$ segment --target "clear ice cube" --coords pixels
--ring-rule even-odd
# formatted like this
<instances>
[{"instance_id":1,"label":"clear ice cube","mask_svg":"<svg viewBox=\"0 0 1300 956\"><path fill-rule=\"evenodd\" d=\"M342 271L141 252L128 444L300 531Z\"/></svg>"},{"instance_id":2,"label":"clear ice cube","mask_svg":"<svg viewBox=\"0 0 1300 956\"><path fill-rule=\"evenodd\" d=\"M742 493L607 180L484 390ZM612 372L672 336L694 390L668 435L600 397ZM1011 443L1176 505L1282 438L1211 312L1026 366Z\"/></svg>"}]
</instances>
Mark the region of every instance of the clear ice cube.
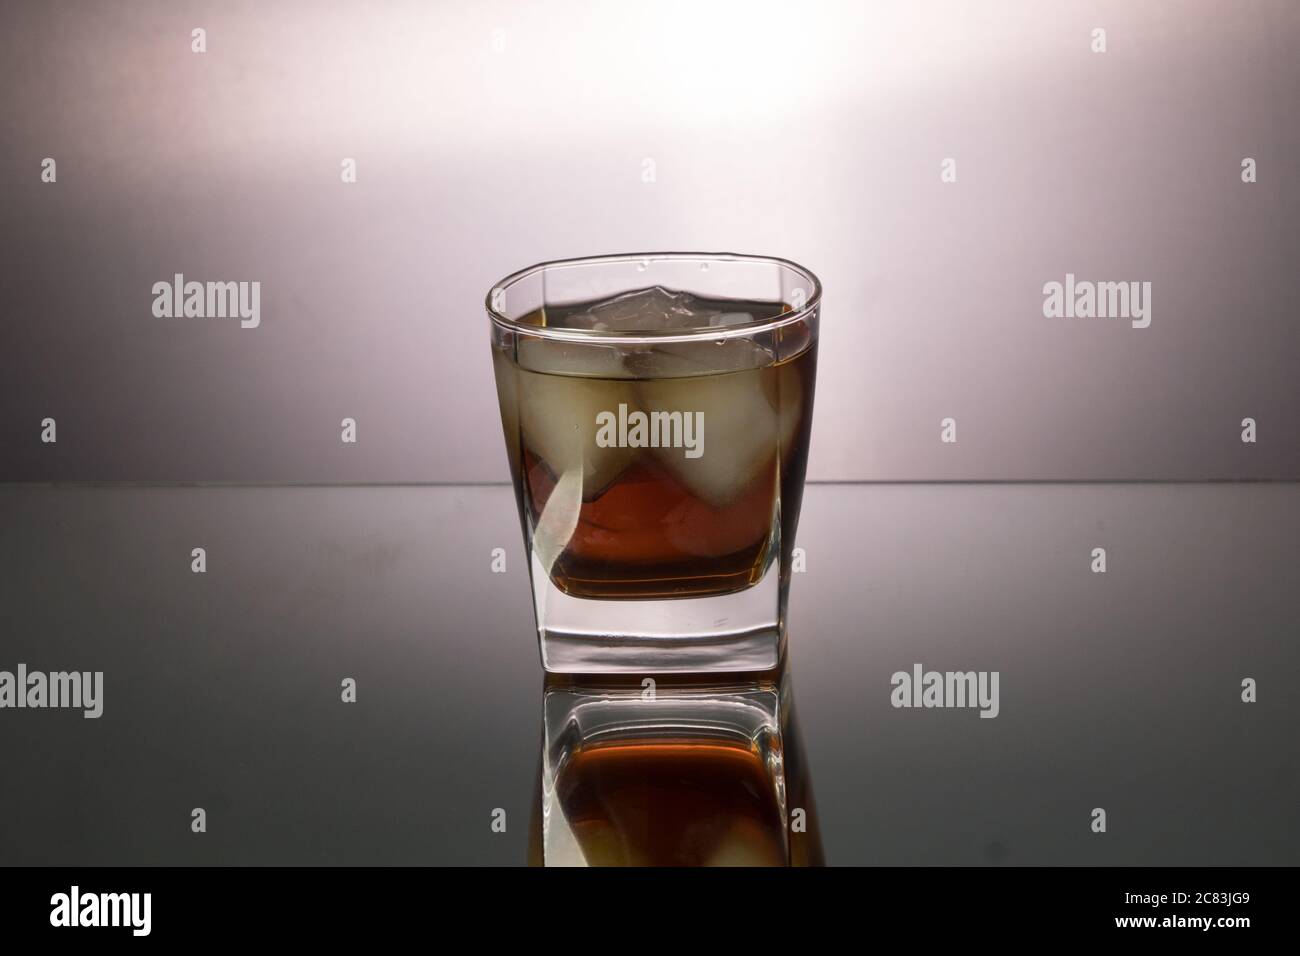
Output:
<instances>
[{"instance_id":1,"label":"clear ice cube","mask_svg":"<svg viewBox=\"0 0 1300 956\"><path fill-rule=\"evenodd\" d=\"M636 400L618 350L602 346L580 345L530 338L519 345L517 395L519 423L525 445L546 464L558 480L572 474L577 476L564 485L569 492L577 488L581 497L591 498L599 494L630 464L635 452L629 448L599 446L596 442L596 416L605 411L617 413L620 404L632 405Z\"/></svg>"},{"instance_id":2,"label":"clear ice cube","mask_svg":"<svg viewBox=\"0 0 1300 956\"><path fill-rule=\"evenodd\" d=\"M585 311L568 316L564 324L570 328L627 333L688 329L735 324L744 313L723 313L718 310L701 306L695 296L687 292L674 292L656 286L651 288L622 294L589 307Z\"/></svg>"},{"instance_id":3,"label":"clear ice cube","mask_svg":"<svg viewBox=\"0 0 1300 956\"><path fill-rule=\"evenodd\" d=\"M667 469L702 499L716 506L728 506L743 494L752 481L767 469L774 479L783 440L788 441L782 430L797 421L798 408L787 409L783 416L776 369L764 369L733 375L710 375L637 381L636 394L639 406L649 412L702 413L702 454L697 458L687 458L679 448L658 448L651 451ZM797 393L790 397L797 402Z\"/></svg>"}]
</instances>

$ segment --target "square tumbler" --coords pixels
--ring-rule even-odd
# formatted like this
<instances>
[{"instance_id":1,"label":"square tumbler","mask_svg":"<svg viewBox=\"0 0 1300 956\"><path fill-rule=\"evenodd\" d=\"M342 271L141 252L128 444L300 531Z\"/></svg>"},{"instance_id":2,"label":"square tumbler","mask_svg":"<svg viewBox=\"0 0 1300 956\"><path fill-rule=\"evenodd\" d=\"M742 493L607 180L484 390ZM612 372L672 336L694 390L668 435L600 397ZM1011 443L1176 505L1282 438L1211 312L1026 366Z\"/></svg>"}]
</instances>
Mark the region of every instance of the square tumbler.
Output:
<instances>
[{"instance_id":1,"label":"square tumbler","mask_svg":"<svg viewBox=\"0 0 1300 956\"><path fill-rule=\"evenodd\" d=\"M783 259L730 254L646 253L549 262L523 269L498 283L487 296L494 368L507 452L526 545L543 666L553 672L757 671L775 667L782 657L792 552L805 474L813 403L821 283L809 270Z\"/></svg>"}]
</instances>

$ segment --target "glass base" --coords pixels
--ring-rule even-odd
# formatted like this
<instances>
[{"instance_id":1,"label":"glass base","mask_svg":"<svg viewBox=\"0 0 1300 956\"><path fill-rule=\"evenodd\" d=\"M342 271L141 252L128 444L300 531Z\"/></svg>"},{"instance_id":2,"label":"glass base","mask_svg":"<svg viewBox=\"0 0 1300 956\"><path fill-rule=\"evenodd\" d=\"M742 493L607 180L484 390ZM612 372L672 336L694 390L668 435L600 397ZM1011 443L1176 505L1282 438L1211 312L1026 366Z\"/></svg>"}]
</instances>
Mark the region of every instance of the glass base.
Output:
<instances>
[{"instance_id":1,"label":"glass base","mask_svg":"<svg viewBox=\"0 0 1300 956\"><path fill-rule=\"evenodd\" d=\"M777 667L784 647L786 597L775 561L770 564L761 581L743 590L721 596L652 600L602 600L572 597L556 588L534 555L532 577L543 668L552 673L582 673L754 672Z\"/></svg>"}]
</instances>

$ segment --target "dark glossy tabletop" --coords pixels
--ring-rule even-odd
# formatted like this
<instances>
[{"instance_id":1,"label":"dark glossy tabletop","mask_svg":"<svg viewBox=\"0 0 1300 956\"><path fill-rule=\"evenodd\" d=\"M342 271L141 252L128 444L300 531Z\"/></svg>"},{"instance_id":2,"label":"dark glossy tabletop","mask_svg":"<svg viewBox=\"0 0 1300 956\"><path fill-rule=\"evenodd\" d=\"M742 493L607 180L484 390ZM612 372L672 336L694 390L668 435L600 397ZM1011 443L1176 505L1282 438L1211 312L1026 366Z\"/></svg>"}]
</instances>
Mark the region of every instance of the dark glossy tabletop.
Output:
<instances>
[{"instance_id":1,"label":"dark glossy tabletop","mask_svg":"<svg viewBox=\"0 0 1300 956\"><path fill-rule=\"evenodd\" d=\"M0 864L526 864L541 747L543 687L515 504L505 485L272 487L7 486L0 489L0 669L103 671L103 716L38 709L0 710ZM810 485L798 534L807 568L792 580L788 666L826 860L832 864L1263 864L1300 862L1296 686L1300 685L1300 486L1289 484ZM924 668L999 672L1001 709L994 720L963 709L899 709L890 705L892 673ZM191 833L191 809L206 809L207 833ZM1091 811L1106 808L1107 833L1091 832ZM206 573L190 570L194 547L206 549ZM1257 703L1242 702L1243 679L1257 681ZM1106 548L1106 573L1093 573L1093 548ZM343 679L356 680L356 703L340 700ZM493 548L506 550L505 573L493 572ZM490 826L496 809L505 810L505 832Z\"/></svg>"}]
</instances>

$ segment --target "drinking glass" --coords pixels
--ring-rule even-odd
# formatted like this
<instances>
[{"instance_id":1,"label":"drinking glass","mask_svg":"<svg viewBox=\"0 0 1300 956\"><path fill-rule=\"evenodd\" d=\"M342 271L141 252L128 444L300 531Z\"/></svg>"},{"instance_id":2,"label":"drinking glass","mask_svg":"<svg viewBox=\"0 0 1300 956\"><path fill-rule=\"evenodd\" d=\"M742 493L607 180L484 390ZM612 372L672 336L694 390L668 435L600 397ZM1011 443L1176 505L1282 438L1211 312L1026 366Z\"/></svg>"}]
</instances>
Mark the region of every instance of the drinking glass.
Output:
<instances>
[{"instance_id":1,"label":"drinking glass","mask_svg":"<svg viewBox=\"0 0 1300 956\"><path fill-rule=\"evenodd\" d=\"M783 259L733 254L645 253L548 262L524 269L499 282L487 296L494 368L509 463L525 540L543 667L558 672L758 671L776 667L783 653L791 560L806 467L813 403L821 284L809 270Z\"/></svg>"}]
</instances>

